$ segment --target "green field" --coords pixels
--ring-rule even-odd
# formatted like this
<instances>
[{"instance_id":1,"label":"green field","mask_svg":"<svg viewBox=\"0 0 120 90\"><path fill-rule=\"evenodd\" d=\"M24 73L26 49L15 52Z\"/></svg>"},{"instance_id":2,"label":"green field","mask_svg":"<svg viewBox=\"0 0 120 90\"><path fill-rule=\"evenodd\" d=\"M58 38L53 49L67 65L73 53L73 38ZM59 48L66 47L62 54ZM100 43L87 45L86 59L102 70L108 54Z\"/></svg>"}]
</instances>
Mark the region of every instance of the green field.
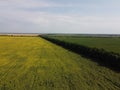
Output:
<instances>
[{"instance_id":1,"label":"green field","mask_svg":"<svg viewBox=\"0 0 120 90\"><path fill-rule=\"evenodd\" d=\"M64 41L69 42L75 43L78 44L83 45L94 48L95 47L100 49L101 48L105 49L107 51L118 53L120 53L120 38L116 37L105 37L107 38L103 37L87 37L73 36L51 36L49 37Z\"/></svg>"},{"instance_id":2,"label":"green field","mask_svg":"<svg viewBox=\"0 0 120 90\"><path fill-rule=\"evenodd\" d=\"M84 58L77 54L73 53L47 41L39 37L0 37L0 90L120 90L120 73L117 73L107 68L100 66L96 63L91 61L91 60ZM81 41L83 43L85 39ZM70 40L69 37L68 40ZM86 42L87 43L88 39Z\"/></svg>"}]
</instances>

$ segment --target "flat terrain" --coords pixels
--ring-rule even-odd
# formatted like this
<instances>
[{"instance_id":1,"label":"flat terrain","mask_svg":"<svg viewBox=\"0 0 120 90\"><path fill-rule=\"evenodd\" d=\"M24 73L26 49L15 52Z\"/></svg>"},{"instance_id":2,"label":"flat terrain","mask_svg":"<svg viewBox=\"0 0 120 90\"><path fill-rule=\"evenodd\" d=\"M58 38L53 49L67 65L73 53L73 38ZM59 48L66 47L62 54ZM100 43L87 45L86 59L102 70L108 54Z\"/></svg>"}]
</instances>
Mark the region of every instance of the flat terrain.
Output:
<instances>
[{"instance_id":1,"label":"flat terrain","mask_svg":"<svg viewBox=\"0 0 120 90\"><path fill-rule=\"evenodd\" d=\"M76 54L66 50L41 38L37 37L0 37L0 90L120 90L120 73L117 73L107 68L97 65L97 63L91 61L91 60L83 58L80 56Z\"/></svg>"},{"instance_id":2,"label":"flat terrain","mask_svg":"<svg viewBox=\"0 0 120 90\"><path fill-rule=\"evenodd\" d=\"M90 47L102 48L106 50L107 51L118 53L120 53L120 38L118 37L104 37L106 38L102 37L87 37L73 36L49 36L52 38L58 39L63 41L75 43L82 45L84 45Z\"/></svg>"}]
</instances>

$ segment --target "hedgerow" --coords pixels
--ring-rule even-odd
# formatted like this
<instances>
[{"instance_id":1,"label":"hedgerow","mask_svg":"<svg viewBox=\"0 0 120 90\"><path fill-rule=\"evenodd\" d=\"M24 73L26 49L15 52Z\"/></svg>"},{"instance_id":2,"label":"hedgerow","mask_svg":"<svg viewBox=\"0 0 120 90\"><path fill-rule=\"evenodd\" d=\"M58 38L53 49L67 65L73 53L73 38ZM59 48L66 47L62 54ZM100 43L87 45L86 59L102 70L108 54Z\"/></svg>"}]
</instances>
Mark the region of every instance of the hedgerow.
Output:
<instances>
[{"instance_id":1,"label":"hedgerow","mask_svg":"<svg viewBox=\"0 0 120 90\"><path fill-rule=\"evenodd\" d=\"M79 45L77 44L64 41L63 41L56 39L45 36L40 36L43 38L47 40L63 47L72 51L80 54L85 57L90 58L90 59L95 61L98 62L99 62L99 64L106 66L108 66L113 69L118 70L120 71L120 54L112 52L109 52L103 49L93 48L82 45Z\"/></svg>"}]
</instances>

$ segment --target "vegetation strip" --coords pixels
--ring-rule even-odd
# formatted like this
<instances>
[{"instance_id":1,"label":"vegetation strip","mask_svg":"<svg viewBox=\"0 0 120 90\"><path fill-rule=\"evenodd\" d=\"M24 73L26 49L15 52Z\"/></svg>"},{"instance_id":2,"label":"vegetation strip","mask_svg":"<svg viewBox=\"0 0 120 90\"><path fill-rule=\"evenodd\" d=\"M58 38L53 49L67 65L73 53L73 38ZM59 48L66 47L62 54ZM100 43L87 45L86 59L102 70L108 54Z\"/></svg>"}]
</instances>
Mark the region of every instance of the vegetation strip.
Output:
<instances>
[{"instance_id":1,"label":"vegetation strip","mask_svg":"<svg viewBox=\"0 0 120 90\"><path fill-rule=\"evenodd\" d=\"M82 45L80 45L64 41L59 40L57 39L51 38L47 36L40 36L43 38L54 43L63 47L70 50L80 54L85 57L89 58L95 61L96 62L97 62L101 65L106 66L104 67L108 67L113 70L120 71L120 54L119 54L112 52L105 51L104 49L92 48Z\"/></svg>"},{"instance_id":2,"label":"vegetation strip","mask_svg":"<svg viewBox=\"0 0 120 90\"><path fill-rule=\"evenodd\" d=\"M57 36L49 35L45 35L48 36L51 38L52 38L68 42L77 44L87 46L88 47L101 49L102 48L106 51L110 52L119 53L120 55L120 38L116 37L86 37L88 36L84 37L75 35L73 36L66 36L68 35L61 36L55 35Z\"/></svg>"}]
</instances>

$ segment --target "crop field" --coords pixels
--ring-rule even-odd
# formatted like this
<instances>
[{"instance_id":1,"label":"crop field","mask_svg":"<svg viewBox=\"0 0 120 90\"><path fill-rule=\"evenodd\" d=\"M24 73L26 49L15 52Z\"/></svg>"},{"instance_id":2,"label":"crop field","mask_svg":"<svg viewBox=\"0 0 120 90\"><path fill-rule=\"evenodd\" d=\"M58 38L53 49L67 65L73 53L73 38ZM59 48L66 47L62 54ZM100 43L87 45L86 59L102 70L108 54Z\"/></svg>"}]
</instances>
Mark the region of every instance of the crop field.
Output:
<instances>
[{"instance_id":1,"label":"crop field","mask_svg":"<svg viewBox=\"0 0 120 90\"><path fill-rule=\"evenodd\" d=\"M100 49L101 48L102 48L107 51L118 53L120 53L120 38L118 37L87 37L73 36L51 36L49 37L64 41L69 42L76 43L77 44L84 45L89 47L93 47L91 48L95 47Z\"/></svg>"},{"instance_id":2,"label":"crop field","mask_svg":"<svg viewBox=\"0 0 120 90\"><path fill-rule=\"evenodd\" d=\"M100 66L96 63L88 59L84 58L77 54L69 51L50 42L46 40L39 37L8 37L4 36L0 37L0 90L120 90L120 74L105 67ZM110 50L114 50L118 52L120 51L118 44L117 44L120 40L116 39L115 40L113 39L111 43L115 42L118 48L116 50L113 45L113 49L110 49L111 45L108 45L108 48L105 47L106 42L103 40L104 44L102 44L106 49ZM79 38L78 40L81 40L81 43L85 44L86 46L89 41L88 39L84 38ZM65 37L60 39L68 40L72 39L71 41L77 42L77 40L78 39L70 38L65 39ZM102 39L96 44L99 44ZM89 39L93 42L95 40ZM98 41L96 37L96 42ZM92 47L92 42L91 44L89 43Z\"/></svg>"}]
</instances>

